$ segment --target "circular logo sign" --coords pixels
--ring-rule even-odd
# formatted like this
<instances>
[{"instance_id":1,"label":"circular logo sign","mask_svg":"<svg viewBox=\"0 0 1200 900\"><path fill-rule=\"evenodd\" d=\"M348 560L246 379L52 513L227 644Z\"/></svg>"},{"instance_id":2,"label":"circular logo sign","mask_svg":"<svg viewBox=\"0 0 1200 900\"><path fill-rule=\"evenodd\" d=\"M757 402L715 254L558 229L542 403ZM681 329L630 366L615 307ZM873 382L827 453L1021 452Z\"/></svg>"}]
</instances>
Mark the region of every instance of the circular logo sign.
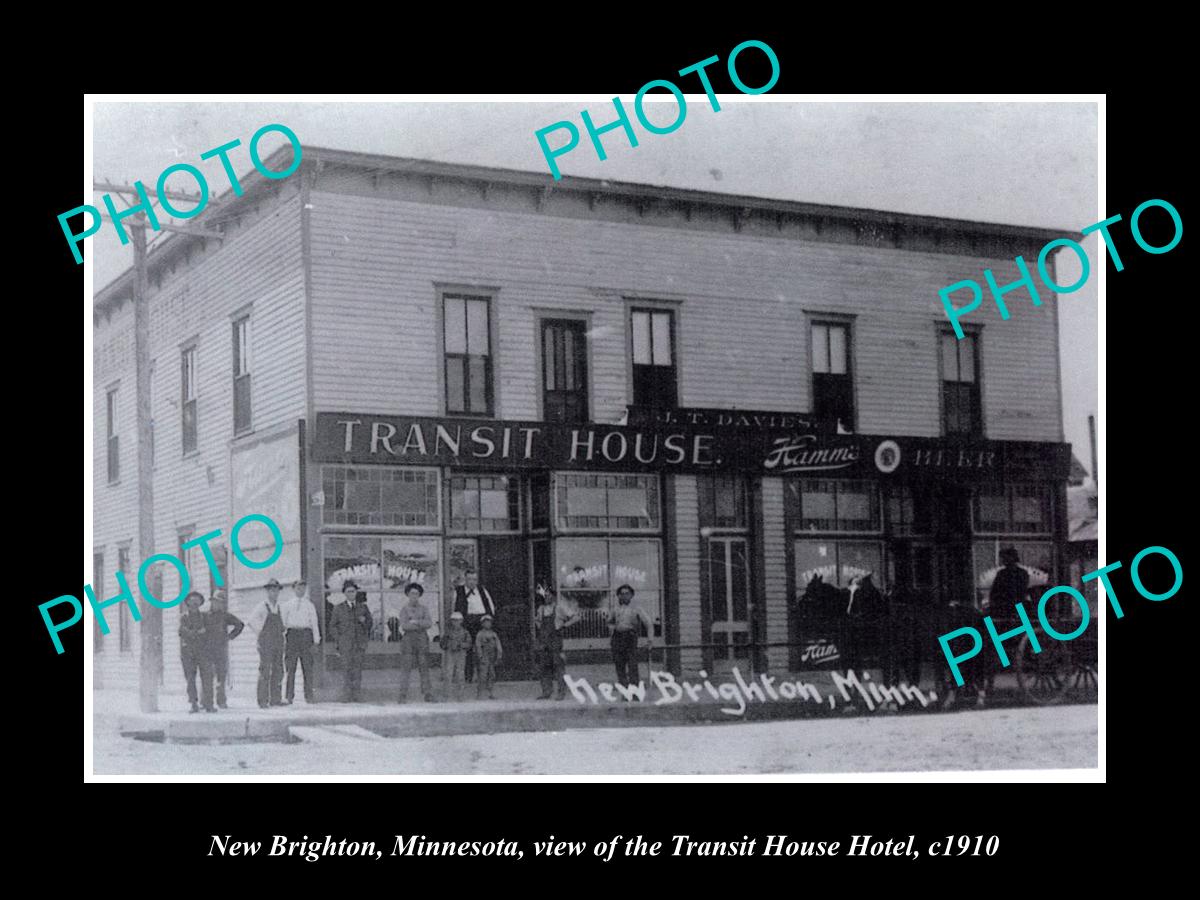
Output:
<instances>
[{"instance_id":1,"label":"circular logo sign","mask_svg":"<svg viewBox=\"0 0 1200 900\"><path fill-rule=\"evenodd\" d=\"M875 453L875 463L880 472L888 475L897 469L901 461L901 450L896 442L890 439L879 443Z\"/></svg>"}]
</instances>

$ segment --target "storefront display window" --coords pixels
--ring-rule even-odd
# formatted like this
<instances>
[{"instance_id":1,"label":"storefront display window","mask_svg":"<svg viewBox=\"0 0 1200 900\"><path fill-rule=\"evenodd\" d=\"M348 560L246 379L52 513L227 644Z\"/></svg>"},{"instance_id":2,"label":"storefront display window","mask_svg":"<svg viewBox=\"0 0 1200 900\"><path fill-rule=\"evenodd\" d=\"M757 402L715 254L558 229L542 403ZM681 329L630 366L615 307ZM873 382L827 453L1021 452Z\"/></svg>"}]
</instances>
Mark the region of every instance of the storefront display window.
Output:
<instances>
[{"instance_id":1,"label":"storefront display window","mask_svg":"<svg viewBox=\"0 0 1200 900\"><path fill-rule=\"evenodd\" d=\"M439 470L409 467L357 466L322 466L322 478L325 501L322 510L322 522L327 525L340 525L440 529Z\"/></svg>"},{"instance_id":2,"label":"storefront display window","mask_svg":"<svg viewBox=\"0 0 1200 900\"><path fill-rule=\"evenodd\" d=\"M579 611L582 620L564 631L563 638L593 642L602 647L609 634L606 615L615 603L615 588L627 583L635 589L635 600L656 624L661 623L661 545L657 539L561 538L555 542L558 588L561 600Z\"/></svg>"},{"instance_id":3,"label":"storefront display window","mask_svg":"<svg viewBox=\"0 0 1200 900\"><path fill-rule=\"evenodd\" d=\"M520 530L520 478L516 476L476 476L454 475L449 478L450 511L449 526L451 531L480 532L512 532Z\"/></svg>"},{"instance_id":4,"label":"storefront display window","mask_svg":"<svg viewBox=\"0 0 1200 900\"><path fill-rule=\"evenodd\" d=\"M428 635L431 640L441 634L441 623L439 539L434 537L406 537L340 536L327 535L323 540L325 609L325 622L328 627L334 606L343 601L342 586L344 581L353 580L365 595L375 624L370 643L384 649L391 644L397 650L400 639L398 611L408 601L403 589L411 582L420 583L424 589L421 600L429 611L434 624Z\"/></svg>"},{"instance_id":5,"label":"storefront display window","mask_svg":"<svg viewBox=\"0 0 1200 900\"><path fill-rule=\"evenodd\" d=\"M660 526L659 485L657 475L628 475L572 473L556 473L554 479L557 522L558 528L565 530L608 531L639 531L658 530Z\"/></svg>"},{"instance_id":6,"label":"storefront display window","mask_svg":"<svg viewBox=\"0 0 1200 900\"><path fill-rule=\"evenodd\" d=\"M872 575L877 587L881 582L882 550L878 541L832 540L820 540L804 538L795 540L795 558L797 595L801 596L814 576L820 575L824 582L841 587L848 587L854 578Z\"/></svg>"},{"instance_id":7,"label":"storefront display window","mask_svg":"<svg viewBox=\"0 0 1200 900\"><path fill-rule=\"evenodd\" d=\"M1050 584L1054 570L1054 559L1053 544L1049 541L1023 541L995 538L974 541L974 580L977 606L988 598L995 577L1002 565L1000 558L1001 549L1013 547L1019 555L1019 565L1028 573L1032 598L1035 602ZM994 611L1001 616L1016 615L1010 610Z\"/></svg>"}]
</instances>

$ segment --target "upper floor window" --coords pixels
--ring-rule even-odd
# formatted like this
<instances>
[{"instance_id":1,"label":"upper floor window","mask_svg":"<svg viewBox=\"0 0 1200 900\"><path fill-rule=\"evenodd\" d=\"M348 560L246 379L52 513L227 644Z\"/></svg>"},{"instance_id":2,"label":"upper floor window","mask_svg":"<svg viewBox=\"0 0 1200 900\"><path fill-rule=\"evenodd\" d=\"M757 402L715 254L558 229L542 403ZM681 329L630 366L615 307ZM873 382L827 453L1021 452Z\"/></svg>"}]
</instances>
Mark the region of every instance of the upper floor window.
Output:
<instances>
[{"instance_id":1,"label":"upper floor window","mask_svg":"<svg viewBox=\"0 0 1200 900\"><path fill-rule=\"evenodd\" d=\"M119 438L117 432L117 407L118 389L114 387L107 391L106 400L106 443L107 465L107 478L109 483L118 482L120 473L119 460Z\"/></svg>"},{"instance_id":2,"label":"upper floor window","mask_svg":"<svg viewBox=\"0 0 1200 900\"><path fill-rule=\"evenodd\" d=\"M233 321L233 387L234 409L234 430L235 434L250 430L252 425L251 406L251 364L250 347L251 333L249 316L244 316Z\"/></svg>"},{"instance_id":3,"label":"upper floor window","mask_svg":"<svg viewBox=\"0 0 1200 900\"><path fill-rule=\"evenodd\" d=\"M543 417L546 421L570 423L586 422L588 418L588 400L586 323L578 320L543 320L542 325L543 365Z\"/></svg>"},{"instance_id":4,"label":"upper floor window","mask_svg":"<svg viewBox=\"0 0 1200 900\"><path fill-rule=\"evenodd\" d=\"M952 331L941 333L943 413L943 430L945 434L983 435L978 359L978 335L969 333L959 340Z\"/></svg>"},{"instance_id":5,"label":"upper floor window","mask_svg":"<svg viewBox=\"0 0 1200 900\"><path fill-rule=\"evenodd\" d=\"M185 454L196 450L197 442L196 347L192 346L181 350L181 404L182 426L182 449Z\"/></svg>"},{"instance_id":6,"label":"upper floor window","mask_svg":"<svg viewBox=\"0 0 1200 900\"><path fill-rule=\"evenodd\" d=\"M447 414L474 414L490 416L493 408L492 363L490 348L490 319L489 298L448 294L443 297L446 410Z\"/></svg>"},{"instance_id":7,"label":"upper floor window","mask_svg":"<svg viewBox=\"0 0 1200 900\"><path fill-rule=\"evenodd\" d=\"M854 398L850 343L850 327L848 323L815 321L811 324L812 398L812 411L815 418L839 423L847 429L852 429L855 421Z\"/></svg>"},{"instance_id":8,"label":"upper floor window","mask_svg":"<svg viewBox=\"0 0 1200 900\"><path fill-rule=\"evenodd\" d=\"M631 312L633 371L633 403L637 406L660 407L677 407L677 371L675 357L674 314L671 310L633 308Z\"/></svg>"}]
</instances>

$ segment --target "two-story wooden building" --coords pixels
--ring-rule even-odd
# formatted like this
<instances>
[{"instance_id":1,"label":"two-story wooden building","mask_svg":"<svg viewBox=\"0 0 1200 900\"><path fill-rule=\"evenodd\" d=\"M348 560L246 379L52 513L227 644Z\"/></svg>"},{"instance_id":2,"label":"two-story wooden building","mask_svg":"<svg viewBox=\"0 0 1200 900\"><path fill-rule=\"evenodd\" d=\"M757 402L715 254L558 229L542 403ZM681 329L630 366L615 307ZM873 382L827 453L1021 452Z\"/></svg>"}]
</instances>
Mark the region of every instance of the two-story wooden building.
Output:
<instances>
[{"instance_id":1,"label":"two-story wooden building","mask_svg":"<svg viewBox=\"0 0 1200 900\"><path fill-rule=\"evenodd\" d=\"M149 255L156 550L165 552L251 512L270 515L283 530L285 550L269 571L250 571L216 548L238 616L262 600L265 579L306 575L319 605L350 576L367 592L376 624L368 666L392 667L399 637L391 617L407 581L420 580L439 633L463 569L475 566L496 602L511 678L529 675L534 585L548 580L583 613L567 640L568 659L582 660L607 646L603 613L622 582L634 586L675 671L720 670L762 646L755 663L777 672L810 664L798 601L814 574L842 587L867 572L885 589L902 582L933 605L986 591L1001 546L1016 546L1029 567L1052 580L1062 572L1068 451L1062 440L1057 306L1013 303L1006 322L986 303L957 341L939 304L938 289L991 267L1001 284L1020 278L1013 256L1031 257L1059 232L693 191L305 148L300 170L280 182L246 175L246 191L195 219L223 239L170 234ZM113 570L138 571L131 272L99 291L95 301L95 558L105 597L116 593ZM110 636L95 638L97 684L136 684L139 628L123 611ZM233 644L234 680L248 686L257 667L252 639ZM165 612L165 681L177 687L176 609ZM205 593L213 586L198 548L188 566ZM326 670L340 667L335 650L322 646ZM285 148L266 164L284 170L291 152ZM161 590L176 595L169 567Z\"/></svg>"}]
</instances>

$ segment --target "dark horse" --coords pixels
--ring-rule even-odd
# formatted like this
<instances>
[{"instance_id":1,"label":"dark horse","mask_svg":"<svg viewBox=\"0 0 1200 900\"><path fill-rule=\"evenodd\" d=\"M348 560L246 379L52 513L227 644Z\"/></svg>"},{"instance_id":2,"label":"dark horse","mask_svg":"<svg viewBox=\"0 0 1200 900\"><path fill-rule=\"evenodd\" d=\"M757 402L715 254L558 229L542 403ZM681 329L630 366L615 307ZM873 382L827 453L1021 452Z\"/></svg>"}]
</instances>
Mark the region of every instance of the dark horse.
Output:
<instances>
[{"instance_id":1,"label":"dark horse","mask_svg":"<svg viewBox=\"0 0 1200 900\"><path fill-rule=\"evenodd\" d=\"M816 574L808 583L798 605L798 613L806 623L803 630L833 638L852 667L881 663L884 652L884 640L888 619L888 609L885 597L874 584L870 573L861 577L847 589L825 582L821 574Z\"/></svg>"}]
</instances>

